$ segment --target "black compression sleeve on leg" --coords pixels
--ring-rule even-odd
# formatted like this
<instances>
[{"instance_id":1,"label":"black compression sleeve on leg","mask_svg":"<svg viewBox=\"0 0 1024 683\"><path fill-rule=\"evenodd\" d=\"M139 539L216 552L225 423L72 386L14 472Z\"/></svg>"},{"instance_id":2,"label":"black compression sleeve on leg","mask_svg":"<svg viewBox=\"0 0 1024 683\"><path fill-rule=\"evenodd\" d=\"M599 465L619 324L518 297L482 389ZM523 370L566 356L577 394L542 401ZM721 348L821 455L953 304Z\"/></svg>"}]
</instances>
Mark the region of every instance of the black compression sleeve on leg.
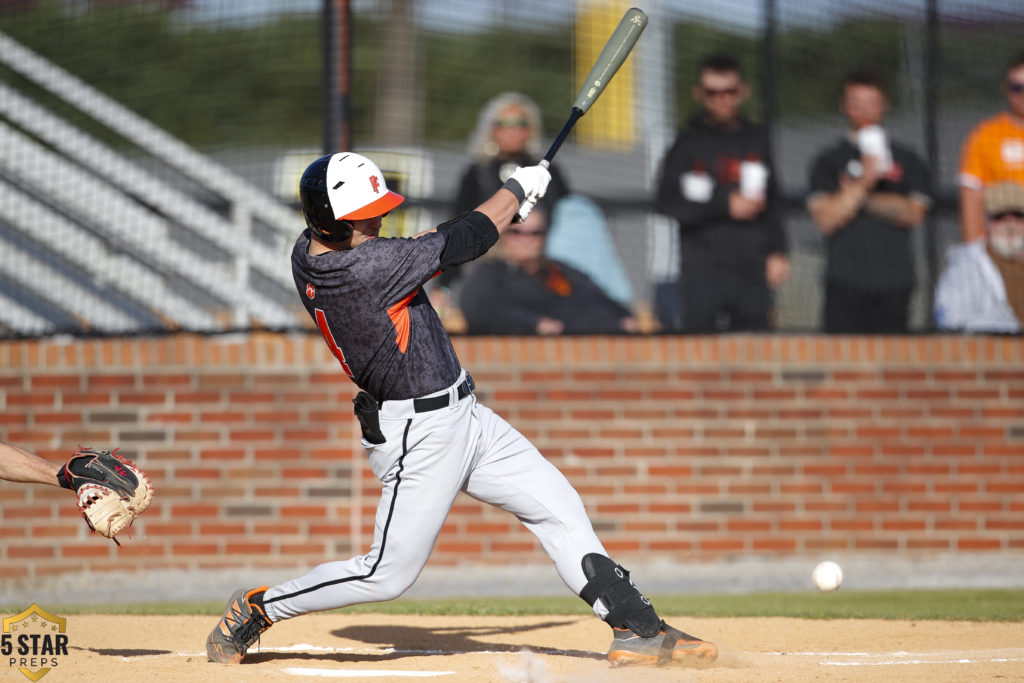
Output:
<instances>
[{"instance_id":1,"label":"black compression sleeve on leg","mask_svg":"<svg viewBox=\"0 0 1024 683\"><path fill-rule=\"evenodd\" d=\"M460 265L483 255L497 242L499 234L493 222L483 213L472 211L449 221L437 227L437 231L445 236L446 242L440 254L440 264L442 268Z\"/></svg>"},{"instance_id":2,"label":"black compression sleeve on leg","mask_svg":"<svg viewBox=\"0 0 1024 683\"><path fill-rule=\"evenodd\" d=\"M610 626L617 628L627 628L642 637L652 637L658 634L661 628L661 621L650 602L633 584L626 569L605 556L595 553L591 553L583 557L582 567L588 582L579 595L592 607L599 598L608 611L604 619Z\"/></svg>"}]
</instances>

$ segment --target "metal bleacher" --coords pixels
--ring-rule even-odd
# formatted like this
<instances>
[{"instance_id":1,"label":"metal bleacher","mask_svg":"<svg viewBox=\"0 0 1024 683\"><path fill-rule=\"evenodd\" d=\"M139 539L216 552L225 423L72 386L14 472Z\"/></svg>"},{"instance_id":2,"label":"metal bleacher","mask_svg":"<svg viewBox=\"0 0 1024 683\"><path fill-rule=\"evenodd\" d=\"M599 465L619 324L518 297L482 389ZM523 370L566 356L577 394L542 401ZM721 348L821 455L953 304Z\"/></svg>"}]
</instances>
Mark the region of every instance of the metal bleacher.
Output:
<instances>
[{"instance_id":1,"label":"metal bleacher","mask_svg":"<svg viewBox=\"0 0 1024 683\"><path fill-rule=\"evenodd\" d=\"M113 133L123 143L116 146L103 142L9 85L0 81L0 336L28 336L61 333L125 334L185 330L211 332L258 328L297 329L307 318L295 298L289 263L290 246L301 224L301 216L292 208L181 142L79 79L0 33L0 64Z\"/></svg>"}]
</instances>

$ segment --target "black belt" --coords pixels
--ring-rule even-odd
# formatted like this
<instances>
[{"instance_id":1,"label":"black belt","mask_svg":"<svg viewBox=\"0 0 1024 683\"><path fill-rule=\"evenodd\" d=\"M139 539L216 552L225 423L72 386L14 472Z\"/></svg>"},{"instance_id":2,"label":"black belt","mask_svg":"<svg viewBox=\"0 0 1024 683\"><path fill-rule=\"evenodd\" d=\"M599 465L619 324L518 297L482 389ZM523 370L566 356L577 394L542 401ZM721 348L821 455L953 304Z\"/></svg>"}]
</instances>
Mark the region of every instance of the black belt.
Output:
<instances>
[{"instance_id":1,"label":"black belt","mask_svg":"<svg viewBox=\"0 0 1024 683\"><path fill-rule=\"evenodd\" d=\"M449 406L450 392L445 394L433 397L425 398L418 398L413 400L413 404L414 412L419 413L428 412L448 407ZM457 391L458 400L461 400L473 392L475 388L475 384L471 376L467 375L466 380L458 386Z\"/></svg>"}]
</instances>

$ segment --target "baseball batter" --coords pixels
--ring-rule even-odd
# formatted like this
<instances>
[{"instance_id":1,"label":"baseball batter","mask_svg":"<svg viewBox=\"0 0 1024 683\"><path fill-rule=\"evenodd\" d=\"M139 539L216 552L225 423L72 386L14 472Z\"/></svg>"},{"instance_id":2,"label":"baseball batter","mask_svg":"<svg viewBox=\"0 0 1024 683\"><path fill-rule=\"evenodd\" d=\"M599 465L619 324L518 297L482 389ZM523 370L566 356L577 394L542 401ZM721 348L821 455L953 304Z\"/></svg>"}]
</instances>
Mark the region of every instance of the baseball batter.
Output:
<instances>
[{"instance_id":1,"label":"baseball batter","mask_svg":"<svg viewBox=\"0 0 1024 683\"><path fill-rule=\"evenodd\" d=\"M716 646L668 626L630 580L628 572L609 558L588 520L581 498L567 480L525 437L476 399L472 377L462 368L446 332L421 287L437 273L484 255L514 218L524 219L544 192L551 176L541 165L517 169L503 187L477 209L412 238L378 238L382 218L404 200L388 189L381 171L370 159L353 153L335 153L314 161L300 180L300 198L308 227L297 240L292 253L293 276L301 299L342 368L361 390L353 400L369 465L382 484L372 544L366 555L320 565L306 575L275 586L237 590L207 641L208 657L213 662L238 663L263 631L276 622L307 613L397 598L414 583L427 561L452 504L460 491L513 514L537 536L563 581L614 629L608 657L614 663L709 663L718 655Z\"/></svg>"}]
</instances>

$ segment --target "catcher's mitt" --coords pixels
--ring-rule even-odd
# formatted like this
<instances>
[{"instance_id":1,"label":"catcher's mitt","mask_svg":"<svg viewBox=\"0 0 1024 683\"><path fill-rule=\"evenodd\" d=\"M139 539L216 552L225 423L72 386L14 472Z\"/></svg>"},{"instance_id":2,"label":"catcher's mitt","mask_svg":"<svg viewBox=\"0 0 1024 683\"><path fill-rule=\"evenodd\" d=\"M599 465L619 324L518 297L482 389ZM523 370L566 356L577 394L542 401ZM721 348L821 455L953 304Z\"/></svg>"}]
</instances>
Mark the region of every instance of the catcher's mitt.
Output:
<instances>
[{"instance_id":1,"label":"catcher's mitt","mask_svg":"<svg viewBox=\"0 0 1024 683\"><path fill-rule=\"evenodd\" d=\"M57 478L60 485L77 493L78 506L90 528L96 532L119 543L115 536L129 527L150 505L153 495L153 487L147 476L130 461L118 455L116 449L112 452L80 447L57 473Z\"/></svg>"}]
</instances>

